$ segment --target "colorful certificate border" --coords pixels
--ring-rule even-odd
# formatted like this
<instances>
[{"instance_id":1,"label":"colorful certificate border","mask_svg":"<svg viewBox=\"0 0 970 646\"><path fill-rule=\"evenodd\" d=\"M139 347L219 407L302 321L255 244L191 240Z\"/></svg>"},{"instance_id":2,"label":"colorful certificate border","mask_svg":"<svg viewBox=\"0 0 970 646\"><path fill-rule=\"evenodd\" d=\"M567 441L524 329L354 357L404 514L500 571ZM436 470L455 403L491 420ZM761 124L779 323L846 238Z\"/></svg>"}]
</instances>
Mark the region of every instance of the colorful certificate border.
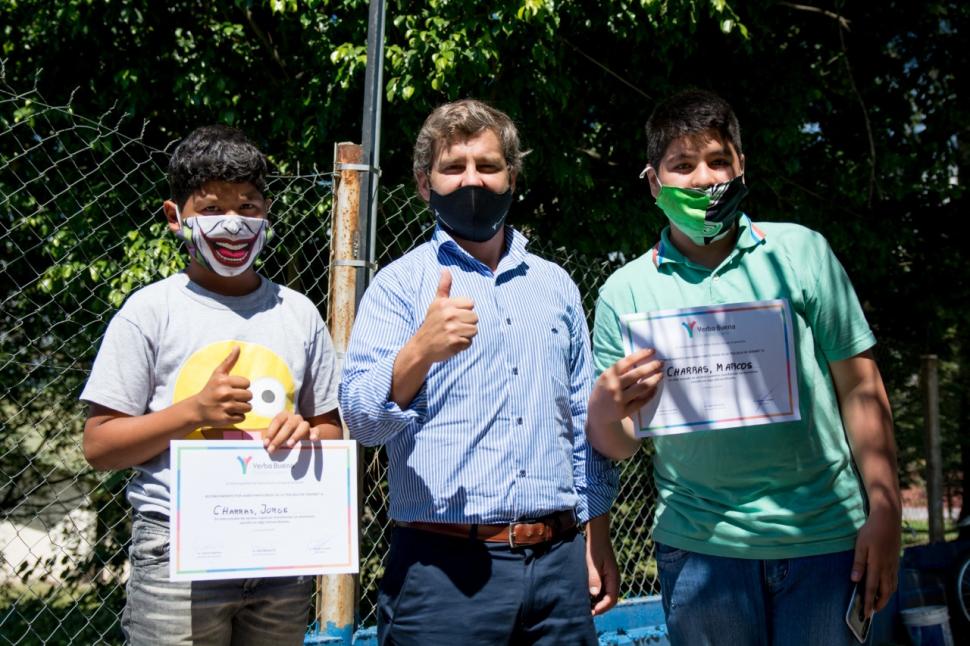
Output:
<instances>
[{"instance_id":1,"label":"colorful certificate border","mask_svg":"<svg viewBox=\"0 0 970 646\"><path fill-rule=\"evenodd\" d=\"M631 323L641 321L735 312L761 310L773 310L779 312L783 328L783 332L788 392L788 410L779 412L720 419L711 419L675 424L652 426L644 426L640 411L637 411L638 434L642 437L686 432L674 430L700 426L718 425L759 420L770 420L777 417L788 418L799 413L795 408L797 383L792 354L794 339L789 302L783 299L738 303L715 306L706 306L681 309L661 310L649 313L635 313L620 315L625 334L624 339L628 355L634 351Z\"/></svg>"},{"instance_id":2,"label":"colorful certificate border","mask_svg":"<svg viewBox=\"0 0 970 646\"><path fill-rule=\"evenodd\" d=\"M170 442L171 467L175 493L171 513L173 521L171 558L174 568L169 572L173 580L185 580L193 575L240 573L253 577L254 573L280 572L280 576L298 569L303 574L322 574L343 572L354 573L358 572L359 550L357 538L357 520L355 512L357 507L356 456L356 442L348 440L303 441L289 450L310 450L316 448L326 451L344 453L347 465L347 540L350 547L348 560L336 563L315 563L280 566L267 566L236 568L217 568L185 570L181 568L181 498L183 489L181 485L181 458L185 451L221 451L266 452L262 441L194 440Z\"/></svg>"}]
</instances>

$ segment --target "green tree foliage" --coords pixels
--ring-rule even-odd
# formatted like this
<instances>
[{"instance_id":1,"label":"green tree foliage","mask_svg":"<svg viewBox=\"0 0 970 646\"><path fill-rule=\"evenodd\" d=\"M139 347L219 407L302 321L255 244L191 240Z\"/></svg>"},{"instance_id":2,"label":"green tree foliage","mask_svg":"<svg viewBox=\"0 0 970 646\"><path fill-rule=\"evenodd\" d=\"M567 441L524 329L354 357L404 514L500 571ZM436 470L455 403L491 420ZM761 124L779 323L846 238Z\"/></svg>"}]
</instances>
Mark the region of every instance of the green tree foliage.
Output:
<instances>
[{"instance_id":1,"label":"green tree foliage","mask_svg":"<svg viewBox=\"0 0 970 646\"><path fill-rule=\"evenodd\" d=\"M507 0L503 2L387 0L383 163L385 185L410 182L410 146L423 119L437 103L466 96L482 97L515 116L530 150L512 218L544 241L599 258L633 258L651 246L664 222L638 175L645 163L643 125L655 102L688 84L714 89L733 103L741 118L747 177L752 193L746 208L756 219L800 222L824 232L851 275L880 341L880 361L897 406L903 455L918 467L921 413L912 381L921 353L938 353L944 361L945 446L954 478L959 471L960 429L968 424L968 268L958 220L966 210L968 113L957 92L965 86L970 5L955 0L797 3L772 0ZM7 84L20 90L34 86L52 103L68 101L79 115L124 115L112 137L93 137L87 146L121 145L126 135L139 138L152 150L161 151L196 125L218 121L240 126L259 142L281 172L330 167L334 141L359 140L368 9L365 0L170 0L9 0L0 7L0 29ZM82 173L74 190L93 199L69 208L82 214L65 231L55 210L36 209L37 194L16 193L17 168L0 175L5 281L60 299L67 316L48 322L58 338L69 338L58 351L85 362L107 315L130 289L178 267L177 250L146 225L165 189L160 177L140 177L138 195L120 196L101 189L101 176ZM25 388L18 402L34 401L49 383L32 375L3 373ZM123 204L130 217L105 226L105 203ZM33 110L26 102L5 118L4 129ZM37 300L4 301L4 310L35 307ZM100 253L108 236L131 242ZM20 265L5 260L22 254L30 258ZM144 167L147 176L157 172L158 161ZM21 333L4 327L4 339Z\"/></svg>"}]
</instances>

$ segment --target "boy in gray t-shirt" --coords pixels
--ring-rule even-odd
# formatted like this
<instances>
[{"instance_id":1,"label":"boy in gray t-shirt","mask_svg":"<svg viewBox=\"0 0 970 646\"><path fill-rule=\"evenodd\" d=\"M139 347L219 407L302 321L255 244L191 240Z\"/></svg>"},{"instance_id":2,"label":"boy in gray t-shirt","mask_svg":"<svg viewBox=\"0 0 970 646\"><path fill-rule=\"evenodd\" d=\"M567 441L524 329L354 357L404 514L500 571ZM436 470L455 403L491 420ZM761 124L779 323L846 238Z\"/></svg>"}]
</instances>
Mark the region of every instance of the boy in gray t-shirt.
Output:
<instances>
[{"instance_id":1,"label":"boy in gray t-shirt","mask_svg":"<svg viewBox=\"0 0 970 646\"><path fill-rule=\"evenodd\" d=\"M168 166L172 198L162 204L171 230L186 243L190 258L187 270L134 292L110 322L81 399L91 405L84 431L84 453L91 465L99 469L136 469L127 494L133 508L131 570L122 625L127 641L134 644L301 643L307 622L312 581L308 576L178 583L168 581L169 541L169 443L172 439L261 437L268 450L291 446L301 439L334 439L342 437L337 402L337 374L332 341L315 306L303 295L264 279L251 265L271 234L267 218L268 200L264 197L266 158L239 130L220 125L196 129L177 146Z\"/></svg>"}]
</instances>

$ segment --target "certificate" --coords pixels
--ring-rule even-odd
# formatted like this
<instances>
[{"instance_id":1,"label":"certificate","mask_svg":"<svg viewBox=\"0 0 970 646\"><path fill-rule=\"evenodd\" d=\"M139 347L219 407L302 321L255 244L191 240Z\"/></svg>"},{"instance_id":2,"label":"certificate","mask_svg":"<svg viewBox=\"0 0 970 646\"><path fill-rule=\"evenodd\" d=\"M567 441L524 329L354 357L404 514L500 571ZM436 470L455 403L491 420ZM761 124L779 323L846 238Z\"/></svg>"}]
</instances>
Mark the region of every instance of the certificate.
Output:
<instances>
[{"instance_id":1,"label":"certificate","mask_svg":"<svg viewBox=\"0 0 970 646\"><path fill-rule=\"evenodd\" d=\"M231 441L180 440L170 442L171 476L170 581L184 581L346 573L358 572L356 447L353 441L304 441L291 448L268 453L260 441Z\"/></svg>"},{"instance_id":2,"label":"certificate","mask_svg":"<svg viewBox=\"0 0 970 646\"><path fill-rule=\"evenodd\" d=\"M620 316L627 355L642 348L655 348L657 358L664 360L664 374L655 397L634 416L640 438L705 430L752 426L800 419L792 321L788 301L773 300L630 314Z\"/></svg>"}]
</instances>

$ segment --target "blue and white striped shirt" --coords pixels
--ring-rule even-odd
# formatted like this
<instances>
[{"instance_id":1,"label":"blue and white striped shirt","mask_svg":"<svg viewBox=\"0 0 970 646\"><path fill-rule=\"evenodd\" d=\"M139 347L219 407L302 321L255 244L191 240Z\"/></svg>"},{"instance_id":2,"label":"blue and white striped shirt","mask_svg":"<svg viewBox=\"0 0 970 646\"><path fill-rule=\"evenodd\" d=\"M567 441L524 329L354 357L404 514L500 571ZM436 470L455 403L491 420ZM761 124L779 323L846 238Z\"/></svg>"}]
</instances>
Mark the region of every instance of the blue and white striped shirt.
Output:
<instances>
[{"instance_id":1,"label":"blue and white striped shirt","mask_svg":"<svg viewBox=\"0 0 970 646\"><path fill-rule=\"evenodd\" d=\"M341 409L353 437L366 446L386 444L389 462L390 517L409 522L505 523L574 508L581 523L608 511L618 488L617 468L588 445L585 434L588 401L593 381L588 330L578 289L563 269L526 251L526 237L507 226L506 250L495 273L462 249L447 233L437 227L432 239L380 271L361 302L344 365L340 394ZM417 332L435 295L443 267L449 269L453 279L451 295L472 298L479 328L470 347L445 361L434 364L416 397L404 411L390 399L393 364L400 349Z\"/></svg>"}]
</instances>

